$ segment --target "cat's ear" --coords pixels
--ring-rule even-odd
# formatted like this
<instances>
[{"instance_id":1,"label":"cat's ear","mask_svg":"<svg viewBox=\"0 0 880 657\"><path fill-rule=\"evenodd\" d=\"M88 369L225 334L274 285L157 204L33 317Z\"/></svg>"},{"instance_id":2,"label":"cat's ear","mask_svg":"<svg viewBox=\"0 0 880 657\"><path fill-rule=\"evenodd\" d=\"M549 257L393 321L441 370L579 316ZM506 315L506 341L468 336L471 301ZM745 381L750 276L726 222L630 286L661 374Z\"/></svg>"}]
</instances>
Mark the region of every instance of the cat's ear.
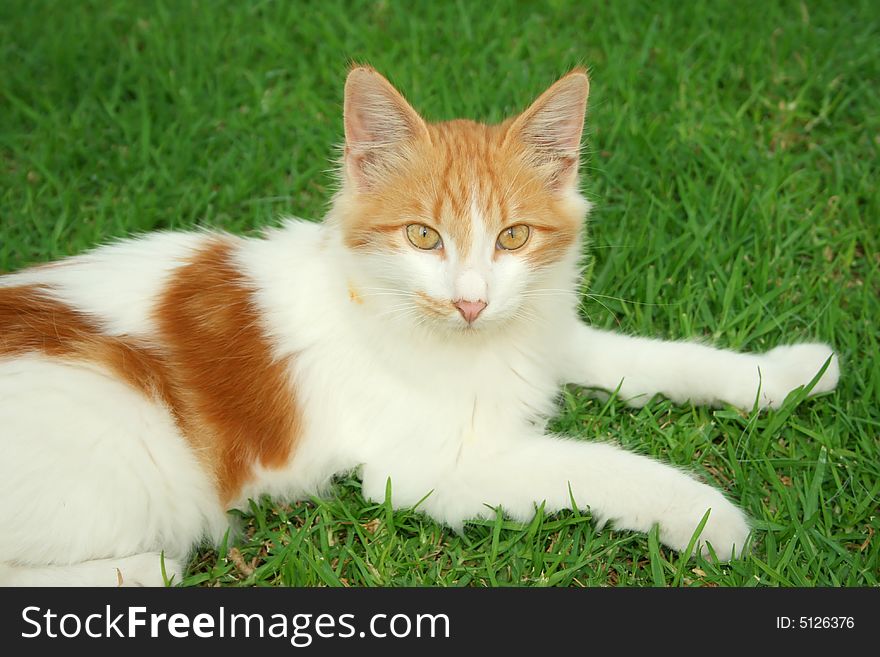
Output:
<instances>
[{"instance_id":1,"label":"cat's ear","mask_svg":"<svg viewBox=\"0 0 880 657\"><path fill-rule=\"evenodd\" d=\"M589 91L589 82L585 69L576 68L556 82L539 97L532 105L513 121L507 134L507 140L514 139L525 147L534 165L545 172L549 185L557 192L576 185L581 139Z\"/></svg>"},{"instance_id":2,"label":"cat's ear","mask_svg":"<svg viewBox=\"0 0 880 657\"><path fill-rule=\"evenodd\" d=\"M351 69L346 81L344 95L345 163L346 176L361 190L368 190L378 183L386 174L401 165L405 160L414 142L421 139L429 139L427 127L424 121L397 90L381 75L370 67L359 66Z\"/></svg>"}]
</instances>

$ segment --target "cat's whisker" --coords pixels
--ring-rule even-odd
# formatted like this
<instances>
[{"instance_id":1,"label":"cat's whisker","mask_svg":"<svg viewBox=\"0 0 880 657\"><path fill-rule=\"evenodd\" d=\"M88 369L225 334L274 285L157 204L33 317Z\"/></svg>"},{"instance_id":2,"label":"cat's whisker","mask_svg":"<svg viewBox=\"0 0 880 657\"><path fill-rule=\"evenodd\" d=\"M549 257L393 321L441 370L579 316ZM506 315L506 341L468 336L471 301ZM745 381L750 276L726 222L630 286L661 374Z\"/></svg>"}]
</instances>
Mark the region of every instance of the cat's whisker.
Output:
<instances>
[{"instance_id":1,"label":"cat's whisker","mask_svg":"<svg viewBox=\"0 0 880 657\"><path fill-rule=\"evenodd\" d=\"M369 290L374 291L381 291L398 292L408 294L413 294L413 292L395 287L385 287L367 286L362 287L358 287L357 289Z\"/></svg>"},{"instance_id":2,"label":"cat's whisker","mask_svg":"<svg viewBox=\"0 0 880 657\"><path fill-rule=\"evenodd\" d=\"M605 309L610 315L616 319L617 317L616 313L604 303L601 299L595 297L594 301L595 301Z\"/></svg>"},{"instance_id":3,"label":"cat's whisker","mask_svg":"<svg viewBox=\"0 0 880 657\"><path fill-rule=\"evenodd\" d=\"M362 293L358 291L353 292L357 297L361 298L376 297L391 297L412 299L413 298L417 298L417 295L413 294L400 293L394 292L384 292Z\"/></svg>"},{"instance_id":4,"label":"cat's whisker","mask_svg":"<svg viewBox=\"0 0 880 657\"><path fill-rule=\"evenodd\" d=\"M381 319L389 317L399 317L408 313L417 314L422 314L417 312L417 309L410 304L406 304L404 305L400 305L385 309L385 310L375 315L376 319Z\"/></svg>"},{"instance_id":5,"label":"cat's whisker","mask_svg":"<svg viewBox=\"0 0 880 657\"><path fill-rule=\"evenodd\" d=\"M584 296L597 301L600 299L608 299L617 301L628 304L646 306L666 307L680 305L684 302L683 301L660 303L641 302L624 298L587 292Z\"/></svg>"},{"instance_id":6,"label":"cat's whisker","mask_svg":"<svg viewBox=\"0 0 880 657\"><path fill-rule=\"evenodd\" d=\"M570 297L575 298L578 296L571 292L566 293L564 292L525 292L520 294L521 298L532 298L555 297Z\"/></svg>"}]
</instances>

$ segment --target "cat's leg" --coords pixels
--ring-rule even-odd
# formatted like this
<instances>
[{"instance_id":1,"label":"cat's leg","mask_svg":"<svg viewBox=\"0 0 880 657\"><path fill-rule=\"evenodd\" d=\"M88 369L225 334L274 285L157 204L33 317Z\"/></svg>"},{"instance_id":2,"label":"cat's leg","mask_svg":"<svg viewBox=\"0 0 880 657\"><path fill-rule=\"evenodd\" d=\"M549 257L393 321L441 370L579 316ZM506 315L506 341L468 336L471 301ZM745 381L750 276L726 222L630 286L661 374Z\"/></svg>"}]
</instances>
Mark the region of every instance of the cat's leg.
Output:
<instances>
[{"instance_id":1,"label":"cat's leg","mask_svg":"<svg viewBox=\"0 0 880 657\"><path fill-rule=\"evenodd\" d=\"M634 337L594 329L576 322L568 333L568 344L565 353L564 378L569 382L611 391L618 390L621 399L634 406L644 405L656 394L661 394L677 402L690 402L717 405L727 403L742 409L750 409L757 403L760 408L778 408L791 391L810 382L830 357L831 361L810 394L832 391L839 379L839 360L828 345L808 343L782 346L760 354L744 354L685 341L673 342Z\"/></svg>"},{"instance_id":2,"label":"cat's leg","mask_svg":"<svg viewBox=\"0 0 880 657\"><path fill-rule=\"evenodd\" d=\"M719 558L727 560L735 553L741 554L750 531L745 514L716 489L673 467L608 444L545 436L538 436L501 444L475 445L463 451L454 471L420 506L431 516L454 526L469 518L494 516L490 507L500 506L509 517L524 521L532 518L537 504L544 503L549 513L572 507L572 499L579 508L588 509L599 523L610 521L616 528L647 532L657 523L661 542L678 551L686 548L705 513L710 512L698 542L701 553L707 554L706 542L710 544Z\"/></svg>"},{"instance_id":3,"label":"cat's leg","mask_svg":"<svg viewBox=\"0 0 880 657\"><path fill-rule=\"evenodd\" d=\"M0 564L0 586L28 586L32 587L77 586L90 586L109 587L164 586L166 578L171 585L179 583L182 579L183 567L178 560L165 558L163 563L160 553L146 553L116 558L95 560L67 565L56 565L38 566L14 564ZM162 572L163 564L165 571L164 579Z\"/></svg>"}]
</instances>

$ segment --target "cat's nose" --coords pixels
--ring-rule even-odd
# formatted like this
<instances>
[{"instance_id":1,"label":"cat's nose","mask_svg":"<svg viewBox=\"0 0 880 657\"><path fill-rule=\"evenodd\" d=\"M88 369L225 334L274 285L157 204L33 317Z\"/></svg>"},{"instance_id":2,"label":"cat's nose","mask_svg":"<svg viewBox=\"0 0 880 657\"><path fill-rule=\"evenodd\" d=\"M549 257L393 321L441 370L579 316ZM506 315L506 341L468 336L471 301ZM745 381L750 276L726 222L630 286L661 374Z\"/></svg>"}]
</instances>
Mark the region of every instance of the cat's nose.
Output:
<instances>
[{"instance_id":1,"label":"cat's nose","mask_svg":"<svg viewBox=\"0 0 880 657\"><path fill-rule=\"evenodd\" d=\"M455 306L459 311L465 320L470 324L474 322L480 314L486 307L488 303L481 301L473 301L459 300L454 303Z\"/></svg>"}]
</instances>

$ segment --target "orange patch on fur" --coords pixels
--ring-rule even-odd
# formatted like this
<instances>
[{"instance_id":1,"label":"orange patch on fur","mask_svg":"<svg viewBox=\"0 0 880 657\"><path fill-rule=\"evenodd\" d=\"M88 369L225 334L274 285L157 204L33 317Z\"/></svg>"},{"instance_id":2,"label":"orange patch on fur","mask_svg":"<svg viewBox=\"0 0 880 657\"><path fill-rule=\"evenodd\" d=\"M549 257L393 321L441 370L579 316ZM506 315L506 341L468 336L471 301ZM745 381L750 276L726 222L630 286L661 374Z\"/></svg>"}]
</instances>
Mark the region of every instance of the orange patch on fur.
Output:
<instances>
[{"instance_id":1,"label":"orange patch on fur","mask_svg":"<svg viewBox=\"0 0 880 657\"><path fill-rule=\"evenodd\" d=\"M350 282L348 287L349 299L350 301L359 304L363 304L363 298L359 295L357 291L354 287Z\"/></svg>"},{"instance_id":2,"label":"orange patch on fur","mask_svg":"<svg viewBox=\"0 0 880 657\"><path fill-rule=\"evenodd\" d=\"M232 245L218 240L202 251L187 265L177 271L157 306L156 317L163 342L186 408L185 433L197 452L203 455L215 474L222 501L233 501L251 475L255 463L270 468L283 466L288 460L301 429L302 419L293 397L287 361L273 359L270 345L259 325L259 313L253 298L253 290L232 261Z\"/></svg>"},{"instance_id":3,"label":"orange patch on fur","mask_svg":"<svg viewBox=\"0 0 880 657\"><path fill-rule=\"evenodd\" d=\"M0 357L21 355L30 352L37 352L67 360L82 360L94 362L105 367L134 388L163 402L174 412L177 408L166 363L158 351L134 341L103 335L94 320L87 315L74 310L51 297L47 288L35 284L11 287L0 287Z\"/></svg>"},{"instance_id":4,"label":"orange patch on fur","mask_svg":"<svg viewBox=\"0 0 880 657\"><path fill-rule=\"evenodd\" d=\"M166 406L198 457L214 477L221 503L233 502L251 475L255 463L268 468L283 466L288 460L301 429L301 416L295 404L286 361L274 360L270 345L260 329L258 311L252 298L253 292L231 260L231 245L217 240L174 274L155 312L159 330L158 348L124 336L106 336L95 319L51 298L50 289L35 285L0 288L0 358L38 352L64 360L89 362L102 366L132 387Z\"/></svg>"},{"instance_id":5,"label":"orange patch on fur","mask_svg":"<svg viewBox=\"0 0 880 657\"><path fill-rule=\"evenodd\" d=\"M418 305L428 312L435 315L443 317L448 316L452 309L451 303L436 299L423 292L418 291L415 298Z\"/></svg>"}]
</instances>

